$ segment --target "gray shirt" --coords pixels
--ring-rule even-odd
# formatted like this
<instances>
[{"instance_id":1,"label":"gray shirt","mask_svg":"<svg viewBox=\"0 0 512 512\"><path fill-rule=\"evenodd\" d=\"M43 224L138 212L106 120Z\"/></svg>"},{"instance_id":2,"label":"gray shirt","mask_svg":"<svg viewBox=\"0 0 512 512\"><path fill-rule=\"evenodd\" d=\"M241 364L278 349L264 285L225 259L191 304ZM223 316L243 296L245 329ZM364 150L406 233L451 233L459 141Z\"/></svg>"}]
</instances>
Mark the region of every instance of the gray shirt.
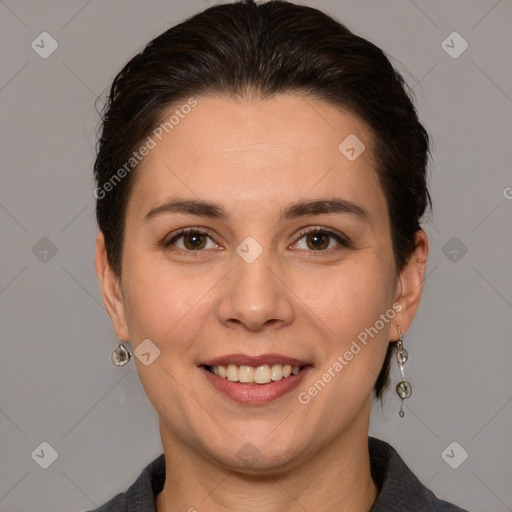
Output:
<instances>
[{"instance_id":1,"label":"gray shirt","mask_svg":"<svg viewBox=\"0 0 512 512\"><path fill-rule=\"evenodd\" d=\"M369 436L369 447L372 476L379 490L379 494L370 512L469 512L439 499L421 483L406 465L395 450L388 443ZM163 453L148 465L125 493L120 493L95 511L89 512L155 512L155 497L163 488L165 480L165 459Z\"/></svg>"}]
</instances>

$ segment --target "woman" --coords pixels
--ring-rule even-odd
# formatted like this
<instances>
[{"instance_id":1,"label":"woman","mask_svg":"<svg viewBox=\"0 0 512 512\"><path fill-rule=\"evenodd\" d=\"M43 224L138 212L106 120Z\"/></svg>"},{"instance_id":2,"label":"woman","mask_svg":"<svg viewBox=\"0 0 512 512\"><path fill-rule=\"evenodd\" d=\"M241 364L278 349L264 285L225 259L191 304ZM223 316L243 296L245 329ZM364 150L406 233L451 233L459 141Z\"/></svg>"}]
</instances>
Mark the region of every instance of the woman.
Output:
<instances>
[{"instance_id":1,"label":"woman","mask_svg":"<svg viewBox=\"0 0 512 512\"><path fill-rule=\"evenodd\" d=\"M456 511L461 509L438 499L417 480L390 445L367 436L372 398L379 399L386 387L392 354L404 377L395 389L403 403L412 393L406 374L407 352L402 343L419 306L429 242L419 224L430 199L425 183L429 141L399 75L379 48L348 31L343 25L316 9L279 1L258 4L248 1L211 7L153 39L115 78L104 114L95 169L98 224L96 267L106 307L121 343L111 356L115 365L127 364L132 355L122 342L130 341L141 382L158 415L164 454L150 464L128 491L115 497L99 511L257 510L274 511Z\"/></svg>"}]
</instances>

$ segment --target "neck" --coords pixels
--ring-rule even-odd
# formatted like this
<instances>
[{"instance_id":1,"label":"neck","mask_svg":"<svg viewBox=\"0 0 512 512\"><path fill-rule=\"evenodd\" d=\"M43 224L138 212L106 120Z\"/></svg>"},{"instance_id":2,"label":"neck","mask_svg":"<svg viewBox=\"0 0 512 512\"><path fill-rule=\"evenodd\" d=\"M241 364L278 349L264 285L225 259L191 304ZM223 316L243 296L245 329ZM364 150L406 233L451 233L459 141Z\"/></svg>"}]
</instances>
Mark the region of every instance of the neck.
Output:
<instances>
[{"instance_id":1,"label":"neck","mask_svg":"<svg viewBox=\"0 0 512 512\"><path fill-rule=\"evenodd\" d=\"M311 510L346 512L368 512L377 498L378 490L371 476L368 442L369 405L357 421L312 456L289 469L277 472L267 471L257 475L232 471L178 442L160 420L160 427L166 464L166 478L164 489L156 497L156 512L194 511L207 510L211 512L247 511L288 512Z\"/></svg>"}]
</instances>

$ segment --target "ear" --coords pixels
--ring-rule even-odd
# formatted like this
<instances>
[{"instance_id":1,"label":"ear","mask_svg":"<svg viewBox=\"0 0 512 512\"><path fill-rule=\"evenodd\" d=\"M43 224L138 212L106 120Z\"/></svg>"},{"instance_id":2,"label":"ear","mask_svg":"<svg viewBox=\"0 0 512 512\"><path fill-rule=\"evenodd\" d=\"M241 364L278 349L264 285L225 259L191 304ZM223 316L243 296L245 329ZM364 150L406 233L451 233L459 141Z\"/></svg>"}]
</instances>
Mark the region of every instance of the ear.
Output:
<instances>
[{"instance_id":1,"label":"ear","mask_svg":"<svg viewBox=\"0 0 512 512\"><path fill-rule=\"evenodd\" d=\"M95 266L97 275L100 285L105 306L113 324L117 337L123 341L129 341L128 331L126 322L125 313L124 301L119 277L113 271L108 260L103 231L99 231L96 238L96 253Z\"/></svg>"},{"instance_id":2,"label":"ear","mask_svg":"<svg viewBox=\"0 0 512 512\"><path fill-rule=\"evenodd\" d=\"M418 309L421 297L425 275L426 264L429 248L427 236L423 230L419 230L416 234L416 245L414 253L411 255L407 263L400 273L398 279L399 279L395 301L400 304L402 308L395 317L392 332L394 339L398 340L398 326L404 335L409 329Z\"/></svg>"}]
</instances>

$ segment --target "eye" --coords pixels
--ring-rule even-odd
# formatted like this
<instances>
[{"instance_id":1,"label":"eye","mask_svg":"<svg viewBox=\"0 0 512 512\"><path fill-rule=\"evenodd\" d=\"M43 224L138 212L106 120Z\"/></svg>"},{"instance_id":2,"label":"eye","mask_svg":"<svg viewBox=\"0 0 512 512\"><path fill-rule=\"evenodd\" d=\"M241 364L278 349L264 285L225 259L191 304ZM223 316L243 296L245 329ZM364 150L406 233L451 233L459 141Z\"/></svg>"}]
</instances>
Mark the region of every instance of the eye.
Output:
<instances>
[{"instance_id":1,"label":"eye","mask_svg":"<svg viewBox=\"0 0 512 512\"><path fill-rule=\"evenodd\" d=\"M200 251L204 249L212 249L219 248L218 244L216 244L208 233L195 228L186 228L179 231L167 241L163 244L167 248L174 246L177 250L187 251Z\"/></svg>"},{"instance_id":2,"label":"eye","mask_svg":"<svg viewBox=\"0 0 512 512\"><path fill-rule=\"evenodd\" d=\"M314 251L322 251L334 249L338 246L349 247L349 240L341 234L326 228L314 227L301 232L297 241L291 247L295 249ZM210 234L197 228L184 228L175 233L168 241L164 242L165 248L172 248L186 252L199 252L210 249L223 249L212 238Z\"/></svg>"},{"instance_id":3,"label":"eye","mask_svg":"<svg viewBox=\"0 0 512 512\"><path fill-rule=\"evenodd\" d=\"M335 248L340 245L346 247L350 244L348 241L343 235L325 228L314 227L303 231L299 235L299 239L292 247L303 250L322 251Z\"/></svg>"}]
</instances>

